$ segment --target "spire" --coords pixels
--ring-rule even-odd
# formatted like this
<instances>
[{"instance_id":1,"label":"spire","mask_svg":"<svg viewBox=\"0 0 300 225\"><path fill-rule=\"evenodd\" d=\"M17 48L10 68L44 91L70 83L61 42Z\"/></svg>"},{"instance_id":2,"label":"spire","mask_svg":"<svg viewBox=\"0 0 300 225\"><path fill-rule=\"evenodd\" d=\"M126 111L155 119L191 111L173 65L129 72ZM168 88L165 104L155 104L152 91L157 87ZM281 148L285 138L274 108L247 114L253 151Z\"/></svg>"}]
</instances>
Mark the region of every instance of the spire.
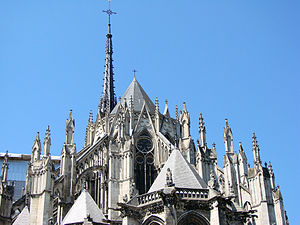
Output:
<instances>
[{"instance_id":1,"label":"spire","mask_svg":"<svg viewBox=\"0 0 300 225\"><path fill-rule=\"evenodd\" d=\"M257 164L261 164L260 155L259 150L260 152L259 148L255 134L256 133L253 133L252 142L252 147L254 158L254 163Z\"/></svg>"},{"instance_id":2,"label":"spire","mask_svg":"<svg viewBox=\"0 0 300 225\"><path fill-rule=\"evenodd\" d=\"M46 157L50 155L51 137L50 139L50 129L49 125L48 125L45 136L44 143L44 156Z\"/></svg>"},{"instance_id":3,"label":"spire","mask_svg":"<svg viewBox=\"0 0 300 225\"><path fill-rule=\"evenodd\" d=\"M113 64L112 53L113 55L112 39L111 28L110 19L111 15L116 14L116 13L112 11L109 6L109 10L104 10L102 11L108 14L108 32L106 36L107 37L106 44L106 48L105 52L106 54L105 65L104 80L102 97L100 101L100 107L101 113L105 114L109 114L115 106L117 102L116 97L114 90L114 81Z\"/></svg>"},{"instance_id":4,"label":"spire","mask_svg":"<svg viewBox=\"0 0 300 225\"><path fill-rule=\"evenodd\" d=\"M231 129L229 126L228 121L228 119L225 119L225 126L223 132L225 147L226 153L233 153L233 137Z\"/></svg>"},{"instance_id":5,"label":"spire","mask_svg":"<svg viewBox=\"0 0 300 225\"><path fill-rule=\"evenodd\" d=\"M34 142L32 149L32 155L31 162L33 162L39 160L40 160L41 148L41 144L39 136L39 132L37 132L37 135Z\"/></svg>"},{"instance_id":6,"label":"spire","mask_svg":"<svg viewBox=\"0 0 300 225\"><path fill-rule=\"evenodd\" d=\"M206 144L206 131L205 124L203 118L202 113L200 113L199 122L199 131L200 139L201 147L204 147Z\"/></svg>"}]
</instances>

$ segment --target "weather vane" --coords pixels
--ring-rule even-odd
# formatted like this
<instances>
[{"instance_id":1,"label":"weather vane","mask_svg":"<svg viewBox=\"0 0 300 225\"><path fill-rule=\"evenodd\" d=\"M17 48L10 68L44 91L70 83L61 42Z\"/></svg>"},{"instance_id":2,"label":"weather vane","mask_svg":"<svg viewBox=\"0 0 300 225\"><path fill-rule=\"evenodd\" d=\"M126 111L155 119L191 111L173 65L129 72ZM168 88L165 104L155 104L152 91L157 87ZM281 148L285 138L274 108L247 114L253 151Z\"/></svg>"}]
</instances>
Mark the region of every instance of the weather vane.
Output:
<instances>
[{"instance_id":1,"label":"weather vane","mask_svg":"<svg viewBox=\"0 0 300 225\"><path fill-rule=\"evenodd\" d=\"M109 25L110 23L110 16L114 14L118 14L117 13L112 11L110 8L110 4L111 0L108 0L109 4L109 9L107 10L103 10L104 13L108 14L109 18Z\"/></svg>"}]
</instances>

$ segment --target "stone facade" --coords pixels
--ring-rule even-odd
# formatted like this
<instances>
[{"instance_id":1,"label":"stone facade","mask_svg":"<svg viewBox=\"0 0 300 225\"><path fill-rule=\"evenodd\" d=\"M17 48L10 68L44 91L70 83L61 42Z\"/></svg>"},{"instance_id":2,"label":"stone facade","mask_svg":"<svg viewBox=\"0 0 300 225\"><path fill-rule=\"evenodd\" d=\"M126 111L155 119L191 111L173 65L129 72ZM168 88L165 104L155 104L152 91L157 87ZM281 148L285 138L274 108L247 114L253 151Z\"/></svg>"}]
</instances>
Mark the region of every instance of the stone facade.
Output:
<instances>
[{"instance_id":1,"label":"stone facade","mask_svg":"<svg viewBox=\"0 0 300 225\"><path fill-rule=\"evenodd\" d=\"M180 112L176 109L175 118L170 117L167 101L163 113L160 113L158 100L152 102L135 77L123 96L117 103L114 88L112 37L109 24L106 46L106 58L104 78L103 93L95 120L91 111L87 124L84 147L77 152L73 138L75 123L71 110L66 123L66 141L62 148L60 169L54 168L50 155L51 140L48 126L43 144L43 155L39 133L34 141L31 160L28 166L24 196L17 203L23 202L24 207L28 207L30 224L40 225L53 224L150 224L177 224L218 225L229 224L284 225L288 224L287 218L280 189L275 183L275 177L271 164L262 166L260 155L260 151L255 133L253 136L254 167L249 166L241 142L237 153L233 148L233 134L226 119L223 133L225 148L222 169L217 164L217 157L215 145L210 148L206 141L206 129L202 113L199 119L199 140L195 143L190 134L190 117L185 102ZM6 180L8 166L6 162L2 168L0 192L0 221L7 225L11 220L22 221L12 210L12 196ZM102 214L101 219L92 216L99 210ZM80 217L75 221L76 212L81 212ZM84 214L79 210L85 208Z\"/></svg>"}]
</instances>

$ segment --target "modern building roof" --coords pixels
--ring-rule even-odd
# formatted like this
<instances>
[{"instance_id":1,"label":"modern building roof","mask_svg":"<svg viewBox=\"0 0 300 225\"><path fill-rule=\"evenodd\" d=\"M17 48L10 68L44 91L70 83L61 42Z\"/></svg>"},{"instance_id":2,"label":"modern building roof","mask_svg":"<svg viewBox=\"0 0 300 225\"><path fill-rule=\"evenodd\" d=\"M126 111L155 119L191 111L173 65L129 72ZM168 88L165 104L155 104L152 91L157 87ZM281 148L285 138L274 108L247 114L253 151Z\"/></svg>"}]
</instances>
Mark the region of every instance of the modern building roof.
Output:
<instances>
[{"instance_id":1,"label":"modern building roof","mask_svg":"<svg viewBox=\"0 0 300 225\"><path fill-rule=\"evenodd\" d=\"M90 218L95 223L103 223L103 219L105 219L105 218L102 212L97 205L87 190L84 189L76 200L75 202L65 217L62 224L64 225L78 223L83 223L86 218Z\"/></svg>"},{"instance_id":2,"label":"modern building roof","mask_svg":"<svg viewBox=\"0 0 300 225\"><path fill-rule=\"evenodd\" d=\"M180 188L199 189L203 189L207 188L207 184L205 182L199 175L189 162L183 157L181 153L178 149L174 149L160 172L152 185L149 190L148 193L156 191L161 190L165 187L166 183L166 175L168 167L171 170L173 182L175 187Z\"/></svg>"},{"instance_id":3,"label":"modern building roof","mask_svg":"<svg viewBox=\"0 0 300 225\"><path fill-rule=\"evenodd\" d=\"M29 211L27 206L26 205L18 216L14 223L11 225L30 225L30 216Z\"/></svg>"},{"instance_id":4,"label":"modern building roof","mask_svg":"<svg viewBox=\"0 0 300 225\"><path fill-rule=\"evenodd\" d=\"M121 104L123 105L125 101L128 106L130 106L130 101L132 95L133 104L133 107L134 111L139 111L139 113L142 109L144 102L150 113L154 113L155 111L155 106L151 100L138 82L135 77L131 83L120 100L112 111L111 114L115 114L116 113L118 108L120 105Z\"/></svg>"},{"instance_id":5,"label":"modern building roof","mask_svg":"<svg viewBox=\"0 0 300 225\"><path fill-rule=\"evenodd\" d=\"M8 159L11 160L9 159L19 160L30 161L31 159L31 155L29 154L22 154L12 153L8 153ZM55 161L60 161L60 156L51 156L51 159ZM4 158L4 157L6 153L0 152L0 159Z\"/></svg>"}]
</instances>

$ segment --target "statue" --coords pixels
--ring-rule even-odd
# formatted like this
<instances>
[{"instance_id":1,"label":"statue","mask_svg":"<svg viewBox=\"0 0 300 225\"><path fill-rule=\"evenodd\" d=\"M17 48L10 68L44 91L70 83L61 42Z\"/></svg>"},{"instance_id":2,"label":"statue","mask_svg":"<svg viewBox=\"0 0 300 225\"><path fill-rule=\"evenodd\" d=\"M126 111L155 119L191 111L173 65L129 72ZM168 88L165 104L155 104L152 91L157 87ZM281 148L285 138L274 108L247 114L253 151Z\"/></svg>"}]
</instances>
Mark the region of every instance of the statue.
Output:
<instances>
[{"instance_id":1,"label":"statue","mask_svg":"<svg viewBox=\"0 0 300 225\"><path fill-rule=\"evenodd\" d=\"M130 199L133 198L134 195L136 191L135 184L135 182L133 182L132 181L131 186L129 191Z\"/></svg>"},{"instance_id":2,"label":"statue","mask_svg":"<svg viewBox=\"0 0 300 225\"><path fill-rule=\"evenodd\" d=\"M170 169L171 168L168 168L166 174L166 185L169 187L174 186L172 175L172 173Z\"/></svg>"},{"instance_id":3,"label":"statue","mask_svg":"<svg viewBox=\"0 0 300 225\"><path fill-rule=\"evenodd\" d=\"M213 171L211 171L210 174L210 180L208 182L208 186L212 189L216 189L216 182L215 177Z\"/></svg>"}]
</instances>

